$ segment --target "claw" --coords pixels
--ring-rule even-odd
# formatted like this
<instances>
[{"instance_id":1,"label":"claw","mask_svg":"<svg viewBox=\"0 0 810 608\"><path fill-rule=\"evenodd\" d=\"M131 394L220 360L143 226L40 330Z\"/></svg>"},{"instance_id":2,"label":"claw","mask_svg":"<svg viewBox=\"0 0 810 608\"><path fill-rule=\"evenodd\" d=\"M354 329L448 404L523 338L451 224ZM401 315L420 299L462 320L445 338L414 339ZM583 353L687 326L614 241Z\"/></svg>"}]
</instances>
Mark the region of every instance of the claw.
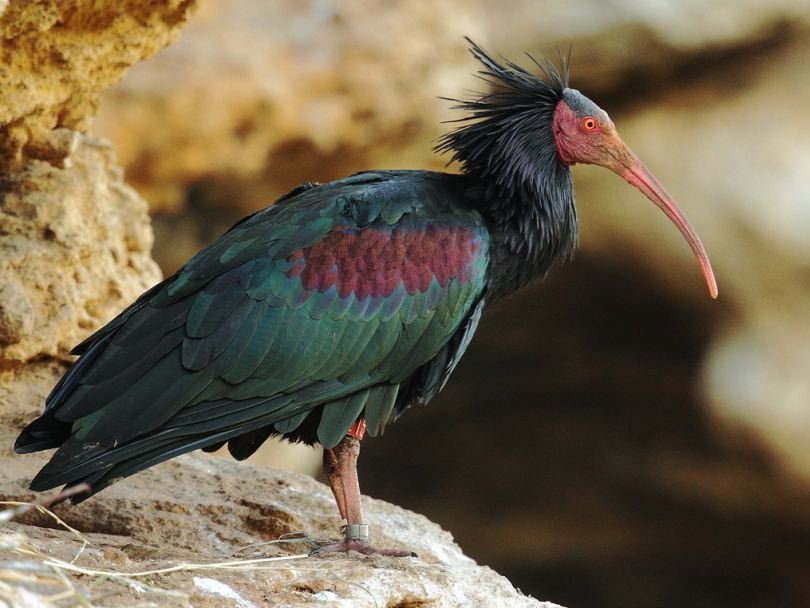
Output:
<instances>
[{"instance_id":1,"label":"claw","mask_svg":"<svg viewBox=\"0 0 810 608\"><path fill-rule=\"evenodd\" d=\"M314 549L308 555L312 557L320 557L336 553L347 553L354 551L366 555L378 555L390 557L417 557L416 552L390 549L381 549L369 544L367 541L359 539L345 539L341 541L329 543Z\"/></svg>"}]
</instances>

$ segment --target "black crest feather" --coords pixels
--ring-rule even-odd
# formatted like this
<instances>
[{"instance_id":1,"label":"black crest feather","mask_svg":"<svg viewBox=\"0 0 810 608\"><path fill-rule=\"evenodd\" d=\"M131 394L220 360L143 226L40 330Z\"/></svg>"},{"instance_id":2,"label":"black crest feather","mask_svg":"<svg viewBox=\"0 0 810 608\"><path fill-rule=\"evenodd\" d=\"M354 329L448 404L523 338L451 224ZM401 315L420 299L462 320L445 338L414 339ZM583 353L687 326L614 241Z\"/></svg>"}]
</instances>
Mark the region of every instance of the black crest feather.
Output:
<instances>
[{"instance_id":1,"label":"black crest feather","mask_svg":"<svg viewBox=\"0 0 810 608\"><path fill-rule=\"evenodd\" d=\"M461 163L461 172L471 180L470 197L491 224L494 244L492 271L489 281L489 295L492 300L514 291L531 280L543 276L555 261L568 259L576 246L577 225L570 171L559 160L552 130L554 112L568 86L568 57L560 56L560 70L547 60L539 61L529 55L530 60L542 73L537 75L506 59L497 60L468 38L471 53L484 67L476 74L491 87L490 91L465 100L454 100L454 109L464 110L467 115L453 122L461 125L439 138L435 151L452 153L451 160Z\"/></svg>"},{"instance_id":2,"label":"black crest feather","mask_svg":"<svg viewBox=\"0 0 810 608\"><path fill-rule=\"evenodd\" d=\"M527 54L532 63L541 70L543 78L508 60L497 61L482 48L467 37L470 52L484 67L476 75L492 87L491 91L463 100L451 99L457 104L452 108L466 111L468 115L455 121L463 124L441 137L435 148L438 153L452 152L452 160L461 163L463 173L493 177L501 188L512 192L520 186L521 178L533 181L537 176L536 166L553 164L555 151L551 129L551 123L554 111L568 85L568 57L560 57L561 67L560 71L548 59L541 62Z\"/></svg>"}]
</instances>

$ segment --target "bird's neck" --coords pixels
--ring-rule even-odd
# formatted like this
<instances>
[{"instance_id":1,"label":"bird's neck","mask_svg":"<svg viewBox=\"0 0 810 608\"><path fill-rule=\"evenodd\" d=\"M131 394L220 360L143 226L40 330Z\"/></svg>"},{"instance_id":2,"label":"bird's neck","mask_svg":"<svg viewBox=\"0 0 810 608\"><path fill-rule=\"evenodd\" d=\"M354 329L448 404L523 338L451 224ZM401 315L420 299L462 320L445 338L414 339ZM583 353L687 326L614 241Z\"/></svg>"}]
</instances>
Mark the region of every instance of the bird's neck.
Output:
<instances>
[{"instance_id":1,"label":"bird's neck","mask_svg":"<svg viewBox=\"0 0 810 608\"><path fill-rule=\"evenodd\" d=\"M487 220L490 232L490 261L487 296L488 301L497 300L516 291L534 280L542 278L556 262L565 261L571 257L577 242L577 220L570 171L561 165L551 171L535 172L523 179L516 175L507 188L491 178L479 180L473 189L479 210Z\"/></svg>"}]
</instances>

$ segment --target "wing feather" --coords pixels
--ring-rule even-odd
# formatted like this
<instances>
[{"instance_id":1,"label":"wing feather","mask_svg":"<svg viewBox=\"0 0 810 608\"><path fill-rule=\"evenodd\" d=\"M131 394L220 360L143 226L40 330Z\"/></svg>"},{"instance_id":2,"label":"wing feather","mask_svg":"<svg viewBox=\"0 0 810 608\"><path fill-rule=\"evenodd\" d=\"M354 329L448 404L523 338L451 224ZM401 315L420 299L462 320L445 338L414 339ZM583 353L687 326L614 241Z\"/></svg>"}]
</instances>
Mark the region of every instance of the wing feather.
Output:
<instances>
[{"instance_id":1,"label":"wing feather","mask_svg":"<svg viewBox=\"0 0 810 608\"><path fill-rule=\"evenodd\" d=\"M366 389L343 398L324 405L317 431L318 441L326 448L334 448L346 435L349 428L361 414L368 400L370 389Z\"/></svg>"},{"instance_id":2,"label":"wing feather","mask_svg":"<svg viewBox=\"0 0 810 608\"><path fill-rule=\"evenodd\" d=\"M365 415L370 433L378 434L409 404L426 393L421 384L441 382L459 343L456 337L484 291L488 251L486 228L477 213L453 204L452 176L416 172L364 173L321 186L299 188L276 205L244 219L77 348L83 355L50 395L45 417L17 442L19 451L31 445L52 445L63 436L61 447L32 483L38 489L92 479L95 492L115 480L189 450L228 444L237 458L247 457L273 432L302 437L294 433L312 432L325 447L337 445L353 422ZM449 268L434 269L432 257L417 248L442 230L449 231L448 246L457 247L457 239L473 239L470 257L457 255ZM448 280L453 263L469 265ZM367 261L346 270L358 256ZM301 265L314 264L304 277Z\"/></svg>"}]
</instances>

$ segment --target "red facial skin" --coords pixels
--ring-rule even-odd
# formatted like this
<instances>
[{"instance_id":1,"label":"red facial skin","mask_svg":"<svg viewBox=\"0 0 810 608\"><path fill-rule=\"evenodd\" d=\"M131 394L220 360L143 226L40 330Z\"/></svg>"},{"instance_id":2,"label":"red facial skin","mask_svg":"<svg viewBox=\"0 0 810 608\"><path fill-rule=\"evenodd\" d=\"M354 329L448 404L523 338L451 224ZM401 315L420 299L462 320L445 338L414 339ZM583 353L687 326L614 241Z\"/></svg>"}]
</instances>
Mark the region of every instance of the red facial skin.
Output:
<instances>
[{"instance_id":1,"label":"red facial skin","mask_svg":"<svg viewBox=\"0 0 810 608\"><path fill-rule=\"evenodd\" d=\"M633 152L624 144L607 114L600 110L592 115L579 115L563 101L559 101L552 120L552 130L559 159L566 167L577 163L600 165L611 170L639 190L663 211L676 226L687 241L699 263L711 297L716 298L718 294L717 285L708 256L699 238L673 200Z\"/></svg>"}]
</instances>

